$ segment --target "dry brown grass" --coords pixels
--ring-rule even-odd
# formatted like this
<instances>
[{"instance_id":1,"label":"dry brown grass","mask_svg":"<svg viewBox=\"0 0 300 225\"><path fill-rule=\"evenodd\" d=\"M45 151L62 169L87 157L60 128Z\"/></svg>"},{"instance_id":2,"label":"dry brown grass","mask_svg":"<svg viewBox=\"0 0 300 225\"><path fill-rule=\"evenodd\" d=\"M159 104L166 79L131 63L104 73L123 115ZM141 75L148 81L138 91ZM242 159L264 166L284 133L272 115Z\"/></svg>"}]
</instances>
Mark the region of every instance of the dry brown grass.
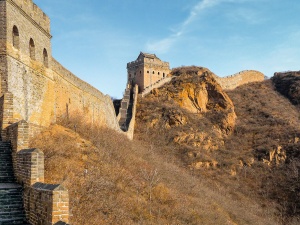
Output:
<instances>
[{"instance_id":1,"label":"dry brown grass","mask_svg":"<svg viewBox=\"0 0 300 225\"><path fill-rule=\"evenodd\" d=\"M213 185L209 183L214 183L213 178L208 178L204 174L201 178L194 176L184 168L177 164L177 158L167 152L161 152L165 148L158 148L153 144L137 141L129 142L125 136L114 131L85 124L82 118L78 116L67 121L62 121L63 126L55 125L32 140L31 146L40 148L45 154L45 175L47 183L61 183L67 187L70 195L71 223L75 225L112 224L220 224L276 224L271 212L262 209L259 204L235 190L229 190L218 182ZM76 123L76 133L73 127Z\"/></svg>"},{"instance_id":2,"label":"dry brown grass","mask_svg":"<svg viewBox=\"0 0 300 225\"><path fill-rule=\"evenodd\" d=\"M151 95L139 101L137 120L136 138L146 143L153 145L157 152L161 152L169 157L174 157L174 162L184 168L196 161L214 160L218 162L218 168L202 169L193 172L197 180L206 178L209 185L220 187L226 194L230 193L246 205L249 197L274 215L280 224L299 224L300 202L299 192L300 148L299 142L294 141L300 136L299 121L299 110L285 98L275 91L270 81L264 82L244 85L227 93L234 103L237 116L236 125L233 134L223 137L215 135L212 129L212 118L217 115L212 112L200 115L190 114L186 112L170 99L169 101ZM218 151L206 151L198 147L194 147L183 144L179 145L172 141L177 132L193 132L197 129L210 135L218 147ZM189 123L183 126L166 129L162 126L148 126L156 118L162 118L163 110L183 112L188 119ZM287 155L287 160L279 165L272 162L270 166L263 163L263 159L269 159L269 151L281 145ZM199 67L176 69L176 75L189 73L196 74ZM161 92L165 89L172 89L168 85L157 91ZM190 152L195 152L194 158L186 155ZM236 171L236 175L232 177L231 173Z\"/></svg>"}]
</instances>

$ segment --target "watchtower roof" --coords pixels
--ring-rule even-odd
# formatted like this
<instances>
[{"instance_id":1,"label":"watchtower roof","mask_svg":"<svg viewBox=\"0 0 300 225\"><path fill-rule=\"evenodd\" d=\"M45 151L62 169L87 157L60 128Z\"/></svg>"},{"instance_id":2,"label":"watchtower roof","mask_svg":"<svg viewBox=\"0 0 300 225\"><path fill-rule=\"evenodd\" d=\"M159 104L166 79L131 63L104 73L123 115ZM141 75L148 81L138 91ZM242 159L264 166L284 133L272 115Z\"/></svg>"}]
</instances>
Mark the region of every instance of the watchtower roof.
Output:
<instances>
[{"instance_id":1,"label":"watchtower roof","mask_svg":"<svg viewBox=\"0 0 300 225\"><path fill-rule=\"evenodd\" d=\"M154 58L161 60L154 54L147 53L141 52L140 53L137 59L141 58L145 58L156 59Z\"/></svg>"}]
</instances>

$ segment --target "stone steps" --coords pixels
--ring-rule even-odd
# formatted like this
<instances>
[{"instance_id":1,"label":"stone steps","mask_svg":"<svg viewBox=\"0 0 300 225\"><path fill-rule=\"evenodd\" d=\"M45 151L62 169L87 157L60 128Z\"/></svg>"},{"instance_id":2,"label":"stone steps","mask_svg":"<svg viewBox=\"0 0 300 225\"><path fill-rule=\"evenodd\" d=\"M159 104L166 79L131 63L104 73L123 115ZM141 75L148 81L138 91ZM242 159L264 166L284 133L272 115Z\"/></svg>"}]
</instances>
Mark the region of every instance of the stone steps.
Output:
<instances>
[{"instance_id":1,"label":"stone steps","mask_svg":"<svg viewBox=\"0 0 300 225\"><path fill-rule=\"evenodd\" d=\"M26 218L23 203L23 193L22 186L15 183L16 181L14 176L12 158L12 153L10 143L4 142L0 142L0 225L30 225L26 220Z\"/></svg>"},{"instance_id":2,"label":"stone steps","mask_svg":"<svg viewBox=\"0 0 300 225\"><path fill-rule=\"evenodd\" d=\"M15 181L13 170L12 158L12 154L10 146L10 143L6 142L0 142L0 183L14 183Z\"/></svg>"},{"instance_id":3,"label":"stone steps","mask_svg":"<svg viewBox=\"0 0 300 225\"><path fill-rule=\"evenodd\" d=\"M120 118L119 123L121 129L126 132L130 123L132 116L133 100L134 102L133 95L133 89L129 90L130 89L127 89L123 99L127 100L126 106L126 108L124 104L124 106L126 109L126 116ZM122 108L122 105L121 106Z\"/></svg>"}]
</instances>

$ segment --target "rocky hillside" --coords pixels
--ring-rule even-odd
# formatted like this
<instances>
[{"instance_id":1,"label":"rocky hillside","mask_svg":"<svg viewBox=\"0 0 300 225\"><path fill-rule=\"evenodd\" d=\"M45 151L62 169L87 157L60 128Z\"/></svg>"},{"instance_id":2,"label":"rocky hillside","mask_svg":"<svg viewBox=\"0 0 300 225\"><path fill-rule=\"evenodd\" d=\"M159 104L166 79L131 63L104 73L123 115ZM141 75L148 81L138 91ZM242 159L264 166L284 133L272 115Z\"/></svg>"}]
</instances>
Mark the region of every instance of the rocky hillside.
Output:
<instances>
[{"instance_id":1,"label":"rocky hillside","mask_svg":"<svg viewBox=\"0 0 300 225\"><path fill-rule=\"evenodd\" d=\"M236 115L234 109L233 103L213 77L210 71L204 68L191 68L183 74L178 70L173 71L173 75L177 77L168 84L159 89L153 89L152 94L140 100L137 113L138 121L138 127L137 134L143 133L150 128L154 132L153 142L158 141L158 144L166 145L170 142L179 146L185 146L186 155L191 156L198 154L198 150L195 153L195 149L203 149L203 154L217 149L224 144L223 139L233 131L235 124ZM194 166L204 165L209 162L199 162ZM214 163L210 159L209 163Z\"/></svg>"},{"instance_id":2,"label":"rocky hillside","mask_svg":"<svg viewBox=\"0 0 300 225\"><path fill-rule=\"evenodd\" d=\"M153 90L151 94L140 100L137 118L137 134L138 138L174 155L181 161L183 167L188 168L200 177L205 176L213 178L233 189L237 187L247 196L251 196L259 202L270 201L265 206L277 209L283 223L297 223L299 213L300 199L295 190L299 190L298 173L300 166L299 158L300 146L299 111L284 97L275 90L270 80L244 85L226 93L221 89L219 84L214 79L215 75L207 69L198 67L179 68L172 73L176 76L172 82L157 90Z\"/></svg>"},{"instance_id":3,"label":"rocky hillside","mask_svg":"<svg viewBox=\"0 0 300 225\"><path fill-rule=\"evenodd\" d=\"M293 72L279 73L275 73L274 77L272 77L272 80L277 91L288 98L293 104L298 105L300 104L300 71L298 72Z\"/></svg>"},{"instance_id":4,"label":"rocky hillside","mask_svg":"<svg viewBox=\"0 0 300 225\"><path fill-rule=\"evenodd\" d=\"M299 110L277 91L270 80L244 85L233 90L225 92L215 79L215 75L204 67L185 67L173 70L174 80L140 99L137 106L136 129L134 140L130 141L123 135L114 131L97 127L87 124L82 115L71 117L66 121L60 121L60 125L54 125L31 141L31 146L39 148L45 152L45 178L47 183L61 183L67 187L70 195L71 223L75 225L122 224L205 224L223 225L228 224L251 224L266 225L287 224L294 225L299 224L300 206L299 190L300 146Z\"/></svg>"}]
</instances>

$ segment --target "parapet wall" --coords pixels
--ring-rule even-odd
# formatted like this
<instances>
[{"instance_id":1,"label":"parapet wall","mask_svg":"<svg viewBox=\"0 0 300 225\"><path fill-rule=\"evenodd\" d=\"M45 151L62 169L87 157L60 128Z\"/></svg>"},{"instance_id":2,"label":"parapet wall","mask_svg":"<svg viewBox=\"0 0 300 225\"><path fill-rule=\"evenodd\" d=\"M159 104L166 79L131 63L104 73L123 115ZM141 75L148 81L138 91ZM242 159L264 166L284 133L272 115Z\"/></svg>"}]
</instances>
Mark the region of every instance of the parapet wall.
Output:
<instances>
[{"instance_id":1,"label":"parapet wall","mask_svg":"<svg viewBox=\"0 0 300 225\"><path fill-rule=\"evenodd\" d=\"M214 77L224 90L225 89L229 90L234 89L237 87L248 83L255 82L263 81L264 79L264 74L261 73L261 72L253 70L245 70L233 75L225 77L216 77L218 76Z\"/></svg>"},{"instance_id":2,"label":"parapet wall","mask_svg":"<svg viewBox=\"0 0 300 225\"><path fill-rule=\"evenodd\" d=\"M132 113L132 117L128 127L128 129L126 133L126 134L128 138L128 139L133 140L134 132L135 122L136 110L138 95L138 87L136 84L135 87L133 89L133 102Z\"/></svg>"},{"instance_id":3,"label":"parapet wall","mask_svg":"<svg viewBox=\"0 0 300 225\"><path fill-rule=\"evenodd\" d=\"M19 183L23 184L24 190L23 197L26 216L30 224L35 225L53 225L60 221L69 222L69 198L68 191L62 185L55 185L40 183L44 181L44 156L43 152L37 149L28 149L29 141L29 125L25 120L10 124L10 119L13 113L8 105L13 103L10 93L5 93L0 102L2 105L1 107L3 112L2 115L7 115L2 117L3 120L2 127L6 127L1 132L1 136L3 141L11 143L14 173ZM4 126L6 123L8 126Z\"/></svg>"},{"instance_id":4,"label":"parapet wall","mask_svg":"<svg viewBox=\"0 0 300 225\"><path fill-rule=\"evenodd\" d=\"M9 54L6 58L8 65L8 74L7 82L8 91L13 94L13 119L9 122L16 122L21 120L25 120L31 124L43 127L48 127L51 123L55 123L59 119L63 117L67 117L74 113L84 115L87 122L89 122L111 128L112 129L119 130L118 124L114 109L113 103L110 96L103 94L95 88L83 81L59 64L56 60L52 59L52 68L46 68L43 64L36 61L22 61L10 55L10 50ZM20 58L24 58L23 53L18 51Z\"/></svg>"},{"instance_id":5,"label":"parapet wall","mask_svg":"<svg viewBox=\"0 0 300 225\"><path fill-rule=\"evenodd\" d=\"M86 121L95 124L118 130L119 128L112 101L109 96L103 94L95 88L77 77L52 58L50 27L50 20L43 11L39 8L30 0L0 0L0 6L1 10L0 15L0 53L0 66L1 88L0 90L2 94L9 92L13 95L12 116L12 123L24 120L31 124L30 135L35 133L34 129L38 130L42 127L47 127L61 118L68 118L71 114L84 115Z\"/></svg>"},{"instance_id":6,"label":"parapet wall","mask_svg":"<svg viewBox=\"0 0 300 225\"><path fill-rule=\"evenodd\" d=\"M50 20L48 16L31 0L5 0L8 2L12 4L21 11L21 12L24 16L28 16L32 21L34 23L45 31L49 34L50 32Z\"/></svg>"},{"instance_id":7,"label":"parapet wall","mask_svg":"<svg viewBox=\"0 0 300 225\"><path fill-rule=\"evenodd\" d=\"M168 77L162 78L162 79L157 81L153 84L144 88L143 92L141 94L142 98L143 97L151 92L154 88L158 88L165 84L166 83L170 82L170 81L174 78L170 76Z\"/></svg>"},{"instance_id":8,"label":"parapet wall","mask_svg":"<svg viewBox=\"0 0 300 225\"><path fill-rule=\"evenodd\" d=\"M119 131L119 127L114 108L113 103L109 95L105 95L95 88L89 84L75 76L75 75L66 69L54 59L52 59L52 65L54 84L55 106L55 110L56 118L60 118L62 116L68 116L73 113L80 113L85 115L88 122L94 123L108 127Z\"/></svg>"},{"instance_id":9,"label":"parapet wall","mask_svg":"<svg viewBox=\"0 0 300 225\"><path fill-rule=\"evenodd\" d=\"M64 79L75 86L83 91L87 92L94 96L98 98L104 98L105 96L105 95L91 85L84 81L79 78L64 67L56 60L53 57L52 60L52 70L56 73L61 76L63 76L63 80Z\"/></svg>"}]
</instances>

